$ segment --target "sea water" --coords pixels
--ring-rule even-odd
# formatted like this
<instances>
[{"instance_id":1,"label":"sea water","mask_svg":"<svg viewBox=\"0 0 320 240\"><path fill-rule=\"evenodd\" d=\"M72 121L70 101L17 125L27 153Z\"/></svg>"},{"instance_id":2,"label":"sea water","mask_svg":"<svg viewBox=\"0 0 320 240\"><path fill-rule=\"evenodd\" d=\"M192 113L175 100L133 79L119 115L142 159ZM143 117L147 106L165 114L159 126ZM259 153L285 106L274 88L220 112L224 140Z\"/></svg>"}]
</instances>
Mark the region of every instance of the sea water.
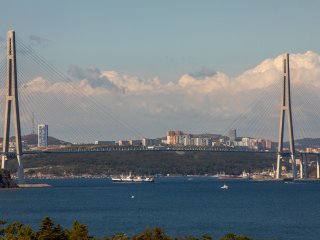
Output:
<instances>
[{"instance_id":1,"label":"sea water","mask_svg":"<svg viewBox=\"0 0 320 240\"><path fill-rule=\"evenodd\" d=\"M173 236L182 236L191 235L199 237L204 234L212 234L216 239L230 232L247 235L256 239L302 240L309 240L320 239L320 182L314 181L288 183L271 181L263 182L240 180L223 181L208 177L194 177L190 178L178 177L156 178L155 183L133 184L114 184L108 179L39 180L35 181L51 184L53 188L8 189L0 191L0 218L6 219L10 222L17 220L25 224L30 225L36 230L43 216L49 216L57 223L69 228L75 219L87 225L91 235L100 237L121 232L130 235L140 233L146 228L161 227L169 234ZM228 190L220 189L224 182L229 186Z\"/></svg>"}]
</instances>

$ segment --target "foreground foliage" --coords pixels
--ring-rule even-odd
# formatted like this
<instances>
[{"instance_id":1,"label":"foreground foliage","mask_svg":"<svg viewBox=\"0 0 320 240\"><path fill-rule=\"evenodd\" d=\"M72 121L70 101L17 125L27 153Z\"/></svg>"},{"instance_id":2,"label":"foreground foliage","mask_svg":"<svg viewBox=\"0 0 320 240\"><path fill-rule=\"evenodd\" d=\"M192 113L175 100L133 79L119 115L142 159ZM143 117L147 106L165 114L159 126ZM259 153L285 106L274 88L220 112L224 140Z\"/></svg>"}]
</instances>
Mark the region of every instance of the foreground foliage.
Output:
<instances>
[{"instance_id":1,"label":"foreground foliage","mask_svg":"<svg viewBox=\"0 0 320 240\"><path fill-rule=\"evenodd\" d=\"M18 222L14 222L10 224L3 220L0 220L0 239L3 240L91 240L100 239L90 236L87 226L76 221L72 225L71 229L65 229L60 225L53 222L49 217L45 217L41 223L38 231L34 231L31 227ZM172 237L166 234L162 229L158 228L148 229L141 233L130 237L122 233L118 233L117 235L109 236L102 238L104 240L213 240L213 237L209 235L204 235L200 238L191 236L181 237ZM254 239L244 236L230 233L219 239L222 240L252 240Z\"/></svg>"}]
</instances>

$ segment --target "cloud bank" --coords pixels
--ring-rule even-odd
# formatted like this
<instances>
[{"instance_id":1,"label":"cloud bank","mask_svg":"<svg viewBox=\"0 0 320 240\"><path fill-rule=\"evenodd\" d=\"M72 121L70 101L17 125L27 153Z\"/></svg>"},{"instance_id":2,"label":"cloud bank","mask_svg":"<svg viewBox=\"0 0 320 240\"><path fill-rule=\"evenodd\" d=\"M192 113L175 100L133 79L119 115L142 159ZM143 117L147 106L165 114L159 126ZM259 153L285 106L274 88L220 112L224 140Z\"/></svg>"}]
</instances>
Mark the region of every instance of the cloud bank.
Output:
<instances>
[{"instance_id":1,"label":"cloud bank","mask_svg":"<svg viewBox=\"0 0 320 240\"><path fill-rule=\"evenodd\" d=\"M47 98L57 102L60 106L55 121L64 121L73 126L73 128L84 127L85 124L80 122L89 122L93 132L101 134L98 138L107 139L134 138L133 131L127 131L124 126L135 129L144 136L149 137L162 136L170 129L180 129L187 132L203 132L222 133L234 119L246 111L253 101L261 102L261 108L266 104L258 97L270 99L268 103L273 105L268 116L275 118L269 120L278 122L278 116L280 97L280 85L282 77L282 70L283 56L279 55L278 57L267 59L255 67L235 77L231 77L224 73L208 68L191 73L184 74L178 79L163 83L157 76L147 79L122 73L112 70L101 70L97 68L82 69L76 66L70 67L69 71L70 79L66 81L52 80L42 76L26 81L22 86L22 90L32 95L42 95L42 99ZM291 80L293 89L311 91L310 96L317 97L312 95L312 91L320 91L320 54L311 51L303 53L291 54L290 59ZM73 115L73 122L64 119L66 114ZM117 127L116 119L123 121L123 125ZM51 113L52 103L48 102L47 110ZM63 106L75 106L67 111ZM296 104L301 107L302 102ZM62 102L67 99L67 103ZM96 115L96 119L91 118ZM76 112L74 115L71 110Z\"/></svg>"}]
</instances>

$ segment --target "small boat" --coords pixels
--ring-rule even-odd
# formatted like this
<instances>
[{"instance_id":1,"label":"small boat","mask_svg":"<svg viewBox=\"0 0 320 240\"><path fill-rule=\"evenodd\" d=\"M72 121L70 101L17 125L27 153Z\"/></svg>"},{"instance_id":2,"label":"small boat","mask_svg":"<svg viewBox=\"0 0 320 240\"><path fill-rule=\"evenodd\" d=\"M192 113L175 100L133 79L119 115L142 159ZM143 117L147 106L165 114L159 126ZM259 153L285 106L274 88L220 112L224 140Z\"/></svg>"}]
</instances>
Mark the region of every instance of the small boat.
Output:
<instances>
[{"instance_id":1,"label":"small boat","mask_svg":"<svg viewBox=\"0 0 320 240\"><path fill-rule=\"evenodd\" d=\"M115 183L153 183L154 181L154 177L148 176L132 176L130 171L129 175L124 176L124 175L119 176L115 177L111 177L112 182Z\"/></svg>"},{"instance_id":2,"label":"small boat","mask_svg":"<svg viewBox=\"0 0 320 240\"><path fill-rule=\"evenodd\" d=\"M230 175L222 174L218 175L218 179L223 180L251 180L250 174L244 171L243 170L242 174L238 175Z\"/></svg>"},{"instance_id":3,"label":"small boat","mask_svg":"<svg viewBox=\"0 0 320 240\"><path fill-rule=\"evenodd\" d=\"M229 189L229 186L225 184L221 187L219 188L223 189L227 189L225 190Z\"/></svg>"},{"instance_id":4,"label":"small boat","mask_svg":"<svg viewBox=\"0 0 320 240\"><path fill-rule=\"evenodd\" d=\"M292 177L287 177L282 179L284 180L282 181L287 182L293 182L294 180L294 178Z\"/></svg>"}]
</instances>

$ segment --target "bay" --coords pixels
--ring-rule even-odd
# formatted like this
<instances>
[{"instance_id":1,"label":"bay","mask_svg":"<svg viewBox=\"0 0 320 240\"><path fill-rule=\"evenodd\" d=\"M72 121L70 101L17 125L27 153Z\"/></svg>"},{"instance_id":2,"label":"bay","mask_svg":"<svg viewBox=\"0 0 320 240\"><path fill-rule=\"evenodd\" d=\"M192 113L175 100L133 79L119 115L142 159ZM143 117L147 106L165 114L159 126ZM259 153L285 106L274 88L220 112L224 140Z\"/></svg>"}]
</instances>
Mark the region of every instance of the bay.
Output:
<instances>
[{"instance_id":1,"label":"bay","mask_svg":"<svg viewBox=\"0 0 320 240\"><path fill-rule=\"evenodd\" d=\"M218 238L229 232L247 235L257 239L281 239L299 240L318 239L320 235L320 181L307 181L290 183L267 181L269 182L243 181L230 180L223 181L208 177L166 177L164 178L157 178L154 184L114 184L108 179L75 179L53 180L33 180L32 182L52 184L53 188L8 189L0 191L0 219L6 219L10 222L17 220L29 225L36 229L44 216L49 216L57 223L69 228L74 220L78 220L82 223L88 225L91 235L96 236L112 235L121 232L130 235L142 232L145 228L161 227L169 234L175 236L182 236L191 235L199 237L204 234L210 234ZM230 187L227 191L220 188L226 182Z\"/></svg>"}]
</instances>

